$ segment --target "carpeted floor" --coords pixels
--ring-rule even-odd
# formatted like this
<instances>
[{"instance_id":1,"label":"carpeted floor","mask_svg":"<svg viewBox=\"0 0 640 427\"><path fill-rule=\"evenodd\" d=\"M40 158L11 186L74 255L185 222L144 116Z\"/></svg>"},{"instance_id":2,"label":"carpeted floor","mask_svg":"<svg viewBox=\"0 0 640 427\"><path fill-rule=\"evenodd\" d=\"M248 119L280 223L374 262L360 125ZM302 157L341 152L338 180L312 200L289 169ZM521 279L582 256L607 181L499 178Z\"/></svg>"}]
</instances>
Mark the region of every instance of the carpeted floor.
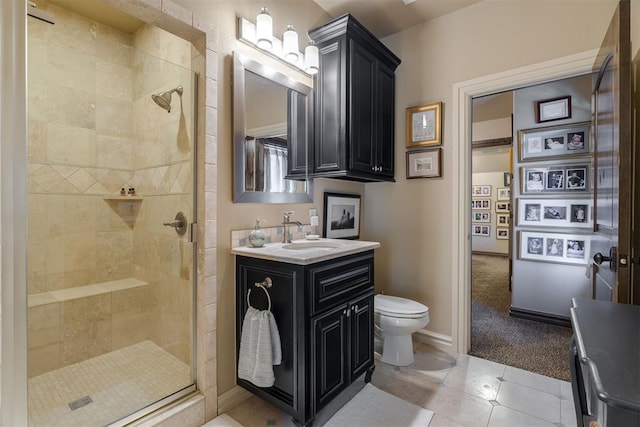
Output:
<instances>
[{"instance_id":1,"label":"carpeted floor","mask_svg":"<svg viewBox=\"0 0 640 427\"><path fill-rule=\"evenodd\" d=\"M568 364L568 348L572 332L571 328L524 319L509 317L509 311L511 300L511 294L508 288L508 258L474 254L472 258L472 342L470 354L486 359L566 381L570 380Z\"/></svg>"}]
</instances>

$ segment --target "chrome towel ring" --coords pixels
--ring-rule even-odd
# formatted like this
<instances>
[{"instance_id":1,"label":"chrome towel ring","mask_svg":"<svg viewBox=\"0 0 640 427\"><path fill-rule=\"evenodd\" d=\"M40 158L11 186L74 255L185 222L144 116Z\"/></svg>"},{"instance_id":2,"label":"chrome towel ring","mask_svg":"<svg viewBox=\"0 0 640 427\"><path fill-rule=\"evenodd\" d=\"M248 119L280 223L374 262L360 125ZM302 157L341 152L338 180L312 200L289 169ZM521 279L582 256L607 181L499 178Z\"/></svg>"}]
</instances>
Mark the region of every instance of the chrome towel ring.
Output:
<instances>
[{"instance_id":1,"label":"chrome towel ring","mask_svg":"<svg viewBox=\"0 0 640 427\"><path fill-rule=\"evenodd\" d=\"M265 293L267 297L268 302L268 306L267 310L270 311L271 309L271 300L270 295L267 289L271 287L272 285L272 280L268 277L266 277L263 282L257 282L253 285L256 287L262 288ZM250 299L251 289L252 288L249 288L247 294L247 307L251 307Z\"/></svg>"}]
</instances>

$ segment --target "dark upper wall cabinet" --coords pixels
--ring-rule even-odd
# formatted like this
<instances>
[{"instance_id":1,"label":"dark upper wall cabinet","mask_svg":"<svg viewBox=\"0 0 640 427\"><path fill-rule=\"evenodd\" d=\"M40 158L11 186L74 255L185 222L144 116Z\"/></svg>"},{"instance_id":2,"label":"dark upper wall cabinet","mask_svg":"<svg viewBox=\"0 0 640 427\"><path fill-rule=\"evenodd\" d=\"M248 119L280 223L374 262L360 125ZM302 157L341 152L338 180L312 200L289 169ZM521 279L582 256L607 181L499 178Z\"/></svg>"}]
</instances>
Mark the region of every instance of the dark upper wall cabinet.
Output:
<instances>
[{"instance_id":1,"label":"dark upper wall cabinet","mask_svg":"<svg viewBox=\"0 0 640 427\"><path fill-rule=\"evenodd\" d=\"M394 122L395 100L395 71L401 60L395 55L353 17L347 14L308 33L320 50L320 71L314 78L314 148L311 175L315 177L328 177L362 181L394 181Z\"/></svg>"}]
</instances>

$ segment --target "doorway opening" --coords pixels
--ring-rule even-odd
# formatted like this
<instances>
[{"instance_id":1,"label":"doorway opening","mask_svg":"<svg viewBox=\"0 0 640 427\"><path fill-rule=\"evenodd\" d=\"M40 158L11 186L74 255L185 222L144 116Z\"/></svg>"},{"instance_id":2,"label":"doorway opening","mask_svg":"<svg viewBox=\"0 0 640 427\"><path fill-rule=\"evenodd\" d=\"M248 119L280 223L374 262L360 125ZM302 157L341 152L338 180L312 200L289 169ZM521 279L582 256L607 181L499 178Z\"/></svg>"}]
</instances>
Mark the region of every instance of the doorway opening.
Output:
<instances>
[{"instance_id":1,"label":"doorway opening","mask_svg":"<svg viewBox=\"0 0 640 427\"><path fill-rule=\"evenodd\" d=\"M569 312L572 297L589 297L590 281L582 274L589 260L585 249L592 224L592 195L588 177L591 159L589 126L592 74L587 74L516 89L512 91L473 99L471 216L472 253L471 354L508 365L568 381L569 374L566 362L566 349L571 336L569 325ZM563 116L550 125L535 110L543 99L561 100L567 108ZM485 137L488 130L497 129L492 136L505 136L491 139ZM501 121L506 122L501 133L498 128ZM502 98L502 111L497 106ZM505 144L513 141L513 148Z\"/></svg>"}]
</instances>

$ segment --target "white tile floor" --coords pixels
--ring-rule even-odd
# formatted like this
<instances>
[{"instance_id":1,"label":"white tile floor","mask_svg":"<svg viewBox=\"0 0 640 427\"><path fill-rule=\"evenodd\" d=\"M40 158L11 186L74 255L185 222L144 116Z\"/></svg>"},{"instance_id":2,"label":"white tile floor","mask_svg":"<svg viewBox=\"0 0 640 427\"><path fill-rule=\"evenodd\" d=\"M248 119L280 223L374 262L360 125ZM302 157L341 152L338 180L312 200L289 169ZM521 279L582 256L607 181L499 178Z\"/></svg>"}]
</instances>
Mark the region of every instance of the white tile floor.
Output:
<instances>
[{"instance_id":1,"label":"white tile floor","mask_svg":"<svg viewBox=\"0 0 640 427\"><path fill-rule=\"evenodd\" d=\"M62 426L66 427L79 426L102 426L115 421L178 390L191 384L191 374L189 366L150 341L144 341L134 345L121 349L32 378L28 380L28 426ZM73 411L68 404L89 395L92 402Z\"/></svg>"},{"instance_id":2,"label":"white tile floor","mask_svg":"<svg viewBox=\"0 0 640 427\"><path fill-rule=\"evenodd\" d=\"M567 427L576 425L570 383L467 355L448 354L425 344L416 343L415 364L401 368L389 366L377 360L372 382L377 387L401 398L435 412L429 427L461 426L476 427L482 426L493 427ZM227 413L245 427L278 426L293 426L290 416L285 414L255 396Z\"/></svg>"}]
</instances>

